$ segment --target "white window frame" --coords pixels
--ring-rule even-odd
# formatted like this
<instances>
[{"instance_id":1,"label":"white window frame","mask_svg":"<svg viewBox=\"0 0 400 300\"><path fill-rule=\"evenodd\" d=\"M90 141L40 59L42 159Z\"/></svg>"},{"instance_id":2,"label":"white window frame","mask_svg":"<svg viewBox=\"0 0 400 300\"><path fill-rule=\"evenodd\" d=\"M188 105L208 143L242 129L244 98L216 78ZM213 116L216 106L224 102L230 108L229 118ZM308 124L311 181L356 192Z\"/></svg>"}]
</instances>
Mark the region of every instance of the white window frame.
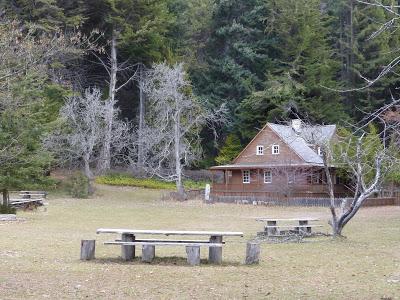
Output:
<instances>
[{"instance_id":1,"label":"white window frame","mask_svg":"<svg viewBox=\"0 0 400 300\"><path fill-rule=\"evenodd\" d=\"M242 173L242 182L245 184L249 184L251 180L250 174L250 170L243 170ZM244 180L247 178L249 180Z\"/></svg>"},{"instance_id":2,"label":"white window frame","mask_svg":"<svg viewBox=\"0 0 400 300\"><path fill-rule=\"evenodd\" d=\"M272 153L273 155L277 155L280 154L280 149L279 145L273 144L271 150L272 148ZM278 151L275 151L276 150Z\"/></svg>"},{"instance_id":3,"label":"white window frame","mask_svg":"<svg viewBox=\"0 0 400 300\"><path fill-rule=\"evenodd\" d=\"M319 172L314 172L312 175L312 179L311 183L314 184L320 184L322 180L322 174Z\"/></svg>"},{"instance_id":4,"label":"white window frame","mask_svg":"<svg viewBox=\"0 0 400 300\"><path fill-rule=\"evenodd\" d=\"M295 172L290 172L287 174L287 178L288 184L294 184L296 180L296 177ZM291 179L293 180L290 180Z\"/></svg>"},{"instance_id":5,"label":"white window frame","mask_svg":"<svg viewBox=\"0 0 400 300\"><path fill-rule=\"evenodd\" d=\"M321 147L318 147L317 149L317 153L319 156L323 156L322 155Z\"/></svg>"},{"instance_id":6,"label":"white window frame","mask_svg":"<svg viewBox=\"0 0 400 300\"><path fill-rule=\"evenodd\" d=\"M265 170L264 173L264 183L270 184L271 182L272 184L272 171L268 170ZM269 174L268 177L265 175ZM269 178L269 180L266 179Z\"/></svg>"},{"instance_id":7,"label":"white window frame","mask_svg":"<svg viewBox=\"0 0 400 300\"><path fill-rule=\"evenodd\" d=\"M264 146L262 145L257 145L256 151L256 155L264 155Z\"/></svg>"}]
</instances>

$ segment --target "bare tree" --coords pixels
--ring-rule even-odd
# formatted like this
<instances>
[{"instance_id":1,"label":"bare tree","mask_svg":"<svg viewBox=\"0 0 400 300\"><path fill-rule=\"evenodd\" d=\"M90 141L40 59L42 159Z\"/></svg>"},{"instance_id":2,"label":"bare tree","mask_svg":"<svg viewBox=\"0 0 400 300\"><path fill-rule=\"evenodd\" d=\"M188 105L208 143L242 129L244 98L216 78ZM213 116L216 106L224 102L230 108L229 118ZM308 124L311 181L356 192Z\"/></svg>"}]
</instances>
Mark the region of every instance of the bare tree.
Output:
<instances>
[{"instance_id":1,"label":"bare tree","mask_svg":"<svg viewBox=\"0 0 400 300\"><path fill-rule=\"evenodd\" d=\"M341 236L343 228L356 214L364 202L375 193L379 192L388 175L394 168L398 161L396 157L396 152L390 145L390 135L388 134L390 127L385 123L380 125L384 128L379 133L370 122L368 127L359 126L350 130L343 130L331 141L324 141L320 139L318 130L315 130L312 135L305 137L308 143L317 145L321 148L323 160L323 167L325 174L326 182L330 199L331 225L334 236ZM348 187L352 191L354 196L350 199L346 198L337 198L335 195L332 169L345 173L349 180ZM336 207L338 202L341 203L340 207ZM384 122L383 118L379 118L380 121Z\"/></svg>"},{"instance_id":2,"label":"bare tree","mask_svg":"<svg viewBox=\"0 0 400 300\"><path fill-rule=\"evenodd\" d=\"M127 61L118 64L117 49L117 38L118 34L116 30L113 28L110 44L110 53L105 60L94 52L92 53L95 55L107 72L109 76L109 95L107 100L109 109L105 117L106 124L105 133L100 154L97 165L98 172L102 172L110 169L111 163L111 151L113 138L112 134L114 126L114 114L117 109L116 106L117 101L116 96L119 91L135 78L137 74L137 70L134 70L136 65L129 65ZM117 77L118 73L124 73L128 71L134 71L133 74L119 84Z\"/></svg>"},{"instance_id":3,"label":"bare tree","mask_svg":"<svg viewBox=\"0 0 400 300\"><path fill-rule=\"evenodd\" d=\"M60 111L61 127L44 140L45 147L54 153L61 164L68 164L74 166L78 166L83 165L85 176L91 180L93 177L92 164L98 161L102 145L107 132L109 114L113 113L112 118L113 126L111 129L111 140L110 157L116 157L122 153L131 143L129 139L130 135L130 125L118 119L118 111L113 106L111 102L104 102L101 98L101 91L97 88L85 90L84 95L69 97Z\"/></svg>"},{"instance_id":4,"label":"bare tree","mask_svg":"<svg viewBox=\"0 0 400 300\"><path fill-rule=\"evenodd\" d=\"M143 84L144 90L148 99L148 109L146 117L147 123L140 134L144 137L143 142L145 147L144 156L144 161L147 171L164 179L176 182L177 191L181 198L186 198L182 180L183 167L187 166L201 155L199 131L205 126L223 122L225 115L225 106L215 111L211 111L191 93L191 87L184 69L183 64L177 64L171 67L164 63L154 65L152 69L147 73L146 79Z\"/></svg>"}]
</instances>

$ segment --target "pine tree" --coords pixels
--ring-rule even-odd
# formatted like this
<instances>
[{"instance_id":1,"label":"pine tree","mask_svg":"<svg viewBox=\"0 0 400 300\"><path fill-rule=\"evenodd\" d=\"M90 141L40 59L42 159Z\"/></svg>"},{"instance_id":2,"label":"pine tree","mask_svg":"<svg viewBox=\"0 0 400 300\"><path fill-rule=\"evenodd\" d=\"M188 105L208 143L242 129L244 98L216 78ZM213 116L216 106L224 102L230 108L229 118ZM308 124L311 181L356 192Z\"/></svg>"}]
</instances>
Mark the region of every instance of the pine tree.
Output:
<instances>
[{"instance_id":1,"label":"pine tree","mask_svg":"<svg viewBox=\"0 0 400 300\"><path fill-rule=\"evenodd\" d=\"M266 35L264 22L266 14L265 0L226 0L224 1L216 1L216 7L212 18L211 35L206 47L207 67L200 72L192 74L196 85L197 94L207 96L215 105L226 103L232 115L240 102L254 91L261 89L263 85L264 73L268 64L268 51L271 42Z\"/></svg>"},{"instance_id":2,"label":"pine tree","mask_svg":"<svg viewBox=\"0 0 400 300\"><path fill-rule=\"evenodd\" d=\"M342 0L340 1L328 1L328 6L332 13L337 16L336 23L336 32L332 31L338 38L339 43L336 46L342 61L341 81L342 79L344 89L351 89L356 90L343 95L346 99L346 107L354 112L354 117L359 120L365 112L373 111L384 103L391 100L392 95L397 99L400 95L397 88L398 77L389 74L378 81L371 87L365 88L368 84L364 78L371 80L375 79L386 65L398 55L398 50L400 46L400 34L395 28L384 31L378 35L374 35L382 25L392 18L383 8L363 4L353 0ZM384 2L389 5L396 4L396 1L388 0ZM397 73L396 68L393 73Z\"/></svg>"},{"instance_id":3,"label":"pine tree","mask_svg":"<svg viewBox=\"0 0 400 300\"><path fill-rule=\"evenodd\" d=\"M255 92L244 100L238 109L238 115L240 120L242 137L250 138L259 127L267 121L274 121L294 111L300 115L305 115L312 120L320 122L336 122L346 117L339 94L325 87L338 88L335 81L340 65L333 52L328 38L329 20L327 15L321 9L319 0L280 0L278 1L270 1L268 5L268 18L266 30L275 42L273 48L274 68L267 70L264 90Z\"/></svg>"}]
</instances>

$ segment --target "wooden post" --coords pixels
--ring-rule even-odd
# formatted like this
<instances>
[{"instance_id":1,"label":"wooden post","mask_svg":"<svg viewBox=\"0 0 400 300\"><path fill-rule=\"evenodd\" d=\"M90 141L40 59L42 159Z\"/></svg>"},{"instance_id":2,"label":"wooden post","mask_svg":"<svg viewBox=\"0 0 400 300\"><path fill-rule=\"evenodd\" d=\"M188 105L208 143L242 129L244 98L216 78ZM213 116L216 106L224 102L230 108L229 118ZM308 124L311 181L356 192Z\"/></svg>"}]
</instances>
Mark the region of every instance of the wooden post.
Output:
<instances>
[{"instance_id":1,"label":"wooden post","mask_svg":"<svg viewBox=\"0 0 400 300\"><path fill-rule=\"evenodd\" d=\"M142 248L142 262L147 262L151 263L155 256L155 246L153 245L143 245Z\"/></svg>"},{"instance_id":2,"label":"wooden post","mask_svg":"<svg viewBox=\"0 0 400 300\"><path fill-rule=\"evenodd\" d=\"M302 231L306 233L311 233L311 227L299 227L299 232ZM299 220L299 225L308 225L308 220Z\"/></svg>"},{"instance_id":3,"label":"wooden post","mask_svg":"<svg viewBox=\"0 0 400 300\"><path fill-rule=\"evenodd\" d=\"M260 249L260 245L258 242L250 241L248 243L247 241L246 253L245 264L257 264L259 263Z\"/></svg>"},{"instance_id":4,"label":"wooden post","mask_svg":"<svg viewBox=\"0 0 400 300\"><path fill-rule=\"evenodd\" d=\"M80 259L83 260L91 260L95 258L95 240L81 240L81 246Z\"/></svg>"},{"instance_id":5,"label":"wooden post","mask_svg":"<svg viewBox=\"0 0 400 300\"><path fill-rule=\"evenodd\" d=\"M190 265L199 265L200 263L200 246L186 246L187 260Z\"/></svg>"},{"instance_id":6,"label":"wooden post","mask_svg":"<svg viewBox=\"0 0 400 300\"><path fill-rule=\"evenodd\" d=\"M275 227L274 228L270 228L266 227L266 234L267 236L272 235L276 235L278 232L277 228ZM272 226L276 226L277 222L275 221L267 221L267 226Z\"/></svg>"},{"instance_id":7,"label":"wooden post","mask_svg":"<svg viewBox=\"0 0 400 300\"><path fill-rule=\"evenodd\" d=\"M217 264L221 264L222 262L222 247L209 247L209 263ZM210 243L222 243L222 236L211 236L210 239Z\"/></svg>"},{"instance_id":8,"label":"wooden post","mask_svg":"<svg viewBox=\"0 0 400 300\"><path fill-rule=\"evenodd\" d=\"M121 253L122 259L126 261L131 260L133 260L135 256L135 246L131 245L122 245L121 248ZM122 236L121 241L124 242L134 242L135 240L135 236L132 234L123 233Z\"/></svg>"},{"instance_id":9,"label":"wooden post","mask_svg":"<svg viewBox=\"0 0 400 300\"><path fill-rule=\"evenodd\" d=\"M205 199L204 197L206 203L208 203L210 200L210 186L211 185L207 184L205 186L205 197L204 195Z\"/></svg>"}]
</instances>

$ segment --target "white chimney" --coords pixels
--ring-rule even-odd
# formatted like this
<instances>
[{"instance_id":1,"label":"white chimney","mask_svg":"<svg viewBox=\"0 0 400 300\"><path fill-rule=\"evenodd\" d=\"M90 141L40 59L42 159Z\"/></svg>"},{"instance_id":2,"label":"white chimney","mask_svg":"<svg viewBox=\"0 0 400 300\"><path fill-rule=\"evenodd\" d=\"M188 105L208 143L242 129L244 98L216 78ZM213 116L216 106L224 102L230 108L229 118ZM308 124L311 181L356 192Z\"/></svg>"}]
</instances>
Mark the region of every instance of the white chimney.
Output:
<instances>
[{"instance_id":1,"label":"white chimney","mask_svg":"<svg viewBox=\"0 0 400 300\"><path fill-rule=\"evenodd\" d=\"M296 133L299 133L301 131L302 123L301 119L292 119L291 121L291 125L293 129Z\"/></svg>"}]
</instances>

